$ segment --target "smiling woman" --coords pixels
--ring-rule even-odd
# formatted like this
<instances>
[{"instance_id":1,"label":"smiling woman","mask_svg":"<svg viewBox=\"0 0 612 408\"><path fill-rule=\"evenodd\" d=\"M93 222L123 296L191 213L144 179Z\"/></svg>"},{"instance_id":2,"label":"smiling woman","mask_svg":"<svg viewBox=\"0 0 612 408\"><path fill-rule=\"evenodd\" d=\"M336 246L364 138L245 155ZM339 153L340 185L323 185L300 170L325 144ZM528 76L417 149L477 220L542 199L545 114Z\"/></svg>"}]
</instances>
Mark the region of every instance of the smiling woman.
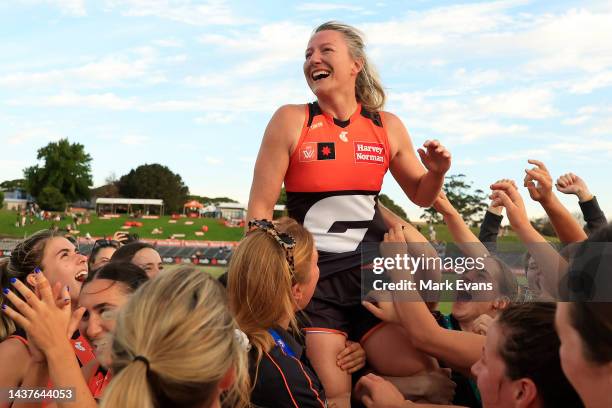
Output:
<instances>
[{"instance_id":1,"label":"smiling woman","mask_svg":"<svg viewBox=\"0 0 612 408\"><path fill-rule=\"evenodd\" d=\"M411 201L420 206L430 206L438 194L451 161L450 154L438 141L428 141L418 151L422 164L417 157L406 129L397 116L383 110L385 94L377 74L367 57L363 36L356 28L334 21L322 24L315 29L306 47L303 71L306 82L318 100L305 105L286 105L277 110L267 126L256 162L248 209L248 219L270 219L283 182L286 188L288 214L313 233L318 252L321 277L312 300L305 312L309 318L306 340L309 357L323 384L330 402L342 407L349 407L350 377L336 366L336 356L344 348L346 339L363 342L369 360L389 375L411 375L415 367L410 360L396 357L412 355L401 347L402 341L396 341L398 348L386 347L384 351L372 346L376 340L385 342L398 334L368 313L361 305L361 261L368 263L376 254L371 251L362 259L364 244L380 243L387 229L378 198L384 177L388 169ZM432 368L426 364L419 369Z\"/></svg>"},{"instance_id":2,"label":"smiling woman","mask_svg":"<svg viewBox=\"0 0 612 408\"><path fill-rule=\"evenodd\" d=\"M15 302L21 302L23 298L19 291L13 291L8 288L19 282L28 288L35 288L37 272L42 272L52 287L60 287L65 288L64 295L75 304L83 281L87 276L87 266L86 257L80 254L72 243L55 232L50 230L44 230L36 233L20 242L12 252L11 257L0 260L0 282L3 289L0 299L3 306L15 306ZM0 316L0 359L4 367L11 367L11 370L1 370L0 375L0 387L15 387L28 382L26 375L31 364L42 356L36 354L36 350L29 349L27 337L23 328L16 325L14 320L3 312ZM0 402L0 407L4 407L4 403Z\"/></svg>"}]
</instances>

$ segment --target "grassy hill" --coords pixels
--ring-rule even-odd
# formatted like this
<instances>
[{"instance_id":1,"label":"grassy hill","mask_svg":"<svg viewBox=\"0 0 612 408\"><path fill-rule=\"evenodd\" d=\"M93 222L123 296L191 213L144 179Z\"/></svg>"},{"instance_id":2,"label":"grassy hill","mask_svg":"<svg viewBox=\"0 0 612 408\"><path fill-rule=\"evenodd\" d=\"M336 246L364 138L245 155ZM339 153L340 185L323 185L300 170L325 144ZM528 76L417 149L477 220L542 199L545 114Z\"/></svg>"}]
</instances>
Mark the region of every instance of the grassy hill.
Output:
<instances>
[{"instance_id":1,"label":"grassy hill","mask_svg":"<svg viewBox=\"0 0 612 408\"><path fill-rule=\"evenodd\" d=\"M125 231L138 234L142 238L163 239L168 238L173 234L186 234L184 239L195 240L228 241L239 241L243 234L243 228L228 228L216 219L196 218L192 219L182 218L175 223L170 223L170 217L166 216L156 219L140 219L136 220L130 219L126 216L110 219L101 219L92 214L90 224L79 225L80 237L88 232L93 236L111 236L117 231ZM27 224L23 229L15 226L17 215L14 211L0 210L0 237L12 237L21 238L38 230L50 228L55 222L35 220L33 224ZM143 227L134 227L127 229L121 228L126 221L138 221L143 223ZM208 226L208 231L202 236L196 236L194 232L201 231L204 225ZM60 229L72 222L69 218L57 223ZM163 228L163 235L153 235L152 231L156 228ZM193 222L193 225L186 225L185 222Z\"/></svg>"}]
</instances>

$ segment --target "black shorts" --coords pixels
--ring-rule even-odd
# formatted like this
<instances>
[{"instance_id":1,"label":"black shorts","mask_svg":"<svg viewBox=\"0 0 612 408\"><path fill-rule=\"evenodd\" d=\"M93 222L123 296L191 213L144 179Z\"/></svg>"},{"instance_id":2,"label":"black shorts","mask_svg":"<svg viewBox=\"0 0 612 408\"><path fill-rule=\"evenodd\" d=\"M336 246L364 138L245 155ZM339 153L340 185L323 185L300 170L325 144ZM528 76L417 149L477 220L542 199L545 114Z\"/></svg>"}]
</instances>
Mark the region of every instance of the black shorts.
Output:
<instances>
[{"instance_id":1,"label":"black shorts","mask_svg":"<svg viewBox=\"0 0 612 408\"><path fill-rule=\"evenodd\" d=\"M378 326L382 326L382 321L373 315L361 305L361 271L359 267L352 270L337 273L319 280L313 296L309 304L304 310L305 318L301 320L304 332L338 332L345 335L351 341L360 342Z\"/></svg>"}]
</instances>

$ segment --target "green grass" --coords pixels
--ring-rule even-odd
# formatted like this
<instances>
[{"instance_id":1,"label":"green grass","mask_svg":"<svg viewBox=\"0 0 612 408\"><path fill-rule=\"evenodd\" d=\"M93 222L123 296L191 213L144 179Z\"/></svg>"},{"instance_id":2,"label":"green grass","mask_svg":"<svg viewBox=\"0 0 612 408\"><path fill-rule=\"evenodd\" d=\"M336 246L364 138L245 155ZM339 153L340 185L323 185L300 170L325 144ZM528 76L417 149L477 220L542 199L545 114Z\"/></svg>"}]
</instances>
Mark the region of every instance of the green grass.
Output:
<instances>
[{"instance_id":1,"label":"green grass","mask_svg":"<svg viewBox=\"0 0 612 408\"><path fill-rule=\"evenodd\" d=\"M166 216L156 219L139 219L135 220L143 223L143 227L124 229L120 228L127 221L132 221L126 216L105 220L91 214L91 224L82 224L78 226L79 235L83 236L88 232L94 237L111 236L117 231L125 231L138 234L141 238L162 239L168 238L173 234L185 234L184 239L193 240L226 241L237 241L241 239L245 230L241 228L226 228L218 219L194 218L181 218L175 223L169 223L170 217ZM28 224L23 228L14 227L17 215L15 211L0 210L0 237L9 237L22 238L39 230L50 228L55 222L35 220L33 224ZM203 225L208 226L208 231L201 237L195 235L195 231L200 231ZM65 219L57 223L60 229L73 221L69 219ZM163 234L159 235L150 234L154 228L163 228ZM185 221L193 221L194 225L185 225Z\"/></svg>"}]
</instances>

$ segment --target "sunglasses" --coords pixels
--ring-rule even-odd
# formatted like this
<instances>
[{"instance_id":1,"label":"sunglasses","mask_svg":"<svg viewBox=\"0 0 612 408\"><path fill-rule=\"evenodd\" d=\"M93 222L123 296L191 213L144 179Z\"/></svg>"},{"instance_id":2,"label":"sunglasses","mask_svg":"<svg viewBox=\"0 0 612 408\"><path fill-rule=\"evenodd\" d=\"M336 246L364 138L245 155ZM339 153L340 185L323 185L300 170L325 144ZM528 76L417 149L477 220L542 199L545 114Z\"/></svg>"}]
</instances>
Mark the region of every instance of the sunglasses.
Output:
<instances>
[{"instance_id":1,"label":"sunglasses","mask_svg":"<svg viewBox=\"0 0 612 408\"><path fill-rule=\"evenodd\" d=\"M121 245L121 243L115 240L105 239L99 239L94 242L91 252L93 253L97 248L103 248L112 247L118 249Z\"/></svg>"},{"instance_id":2,"label":"sunglasses","mask_svg":"<svg viewBox=\"0 0 612 408\"><path fill-rule=\"evenodd\" d=\"M273 222L265 219L254 219L248 222L248 226L249 232L259 229L264 231L269 235L273 237L283 250L291 272L293 274L295 270L294 261L293 250L296 244L295 239L290 234L279 232L276 228Z\"/></svg>"}]
</instances>

